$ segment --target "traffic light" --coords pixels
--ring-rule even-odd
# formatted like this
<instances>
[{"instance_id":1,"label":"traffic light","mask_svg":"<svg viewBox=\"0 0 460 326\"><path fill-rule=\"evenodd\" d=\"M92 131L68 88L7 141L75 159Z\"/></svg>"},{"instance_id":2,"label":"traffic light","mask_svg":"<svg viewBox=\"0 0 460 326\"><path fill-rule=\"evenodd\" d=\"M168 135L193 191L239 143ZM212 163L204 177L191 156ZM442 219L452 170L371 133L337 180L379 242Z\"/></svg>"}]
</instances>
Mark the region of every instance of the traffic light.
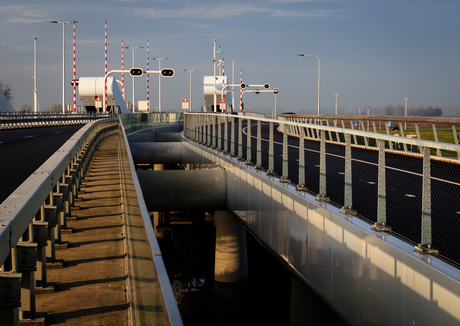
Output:
<instances>
[{"instance_id":1,"label":"traffic light","mask_svg":"<svg viewBox=\"0 0 460 326\"><path fill-rule=\"evenodd\" d=\"M270 87L271 86L267 83L266 84L265 83L263 87L265 88L263 89L269 89Z\"/></svg>"},{"instance_id":2,"label":"traffic light","mask_svg":"<svg viewBox=\"0 0 460 326\"><path fill-rule=\"evenodd\" d=\"M129 74L134 77L139 77L143 75L143 69L141 68L132 68L129 70Z\"/></svg>"},{"instance_id":3,"label":"traffic light","mask_svg":"<svg viewBox=\"0 0 460 326\"><path fill-rule=\"evenodd\" d=\"M242 89L246 88L246 84L245 83L241 83L240 88Z\"/></svg>"},{"instance_id":4,"label":"traffic light","mask_svg":"<svg viewBox=\"0 0 460 326\"><path fill-rule=\"evenodd\" d=\"M165 68L161 70L160 73L162 77L173 77L175 73L175 71L171 68Z\"/></svg>"}]
</instances>

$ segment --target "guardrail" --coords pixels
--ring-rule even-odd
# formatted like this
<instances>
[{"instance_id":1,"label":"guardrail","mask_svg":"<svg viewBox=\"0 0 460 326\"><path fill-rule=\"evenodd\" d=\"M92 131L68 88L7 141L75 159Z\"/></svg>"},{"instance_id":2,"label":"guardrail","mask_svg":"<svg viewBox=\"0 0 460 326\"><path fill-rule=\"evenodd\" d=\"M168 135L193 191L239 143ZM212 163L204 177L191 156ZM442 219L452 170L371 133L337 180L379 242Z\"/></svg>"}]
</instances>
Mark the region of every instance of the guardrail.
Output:
<instances>
[{"instance_id":1,"label":"guardrail","mask_svg":"<svg viewBox=\"0 0 460 326\"><path fill-rule=\"evenodd\" d=\"M28 128L48 127L66 125L79 125L88 123L95 120L111 118L117 116L113 114L106 114L74 113L69 114L47 113L12 113L0 113L0 130L8 130Z\"/></svg>"},{"instance_id":2,"label":"guardrail","mask_svg":"<svg viewBox=\"0 0 460 326\"><path fill-rule=\"evenodd\" d=\"M127 139L127 133L151 128L155 125L172 124L182 124L181 114L160 113L151 114L121 115L119 127L119 152L123 205L124 224L126 237L127 264L129 297L130 307L129 319L130 325L182 325L182 320L163 260L150 217L144 200Z\"/></svg>"},{"instance_id":3,"label":"guardrail","mask_svg":"<svg viewBox=\"0 0 460 326\"><path fill-rule=\"evenodd\" d=\"M47 286L46 271L47 257L50 262L56 262L55 249L56 242L61 238L60 233L62 228L67 228L67 218L70 214L74 200L77 196L82 179L93 154L98 145L104 139L117 131L117 120L113 118L89 123L78 131L52 156L12 193L0 206L0 263L1 267L0 278L2 285L0 291L0 309L2 317L2 324L9 325L19 324L19 317L18 310L22 303L21 313L33 319L36 313L35 304L35 279L42 281L43 287Z\"/></svg>"},{"instance_id":4,"label":"guardrail","mask_svg":"<svg viewBox=\"0 0 460 326\"><path fill-rule=\"evenodd\" d=\"M294 173L296 178L298 191L309 191L305 181L318 184L317 200L330 202L326 186L343 187L342 198L334 198L334 203L340 203L342 214L356 214L362 207L353 207L353 192L356 182L352 171L358 172L360 162L352 156L352 138L357 146L359 138L363 141L365 149L373 149L372 153L378 152L378 156L368 160L376 177L376 189L367 191L375 193L372 199L376 201L376 216L372 228L377 231L396 232L416 244L415 250L420 253L439 254L439 249L443 256L460 263L458 253L451 254L447 253L452 246L457 248L458 235L453 234L447 244L443 243L446 234L439 234L435 240L438 250L433 248L432 217L438 226L447 219L451 229L455 229L456 222L448 221L457 216L432 215L432 178L437 183L441 179L432 177L431 164L432 157L430 150L438 151L444 150L456 153L460 152L460 145L403 137L396 137L392 135L353 129L341 128L318 124L313 121L289 121L295 119L290 115L279 115L284 121L254 117L207 113L203 114L191 113L185 114L184 135L205 145L222 151L260 169L265 170L268 175L276 175L276 169L281 182L291 182ZM394 153L407 153L409 147L416 147L419 152L414 159L419 166L417 173L406 171L412 176L416 175L421 197L418 221L408 221L415 224L411 231L419 230L418 234L412 236L391 228L387 223L388 216L395 222L399 216L387 215L387 205L397 205L386 201L394 190L386 188L388 171L393 172L393 166L386 165L386 157ZM305 141L300 141L298 145L298 155L288 155L289 144L288 143L288 133L297 134L299 139L309 138L317 141L320 147L306 152ZM343 179L342 184L331 184L338 179L336 175L327 174L326 168L328 160L338 162ZM329 141L340 143L344 155L332 155L326 152L326 145ZM306 177L306 165L311 161L319 164L319 171ZM265 144L262 151L262 123L268 128L268 138L263 141L268 142L268 151ZM280 122L278 129L283 132L281 144L274 142L276 126ZM246 128L247 138L243 140L243 126L256 126L256 136L252 137L251 128ZM275 144L282 147L282 159L275 158L274 151ZM449 180L441 180L450 186L458 187L460 184ZM396 151L393 145L396 141L403 146L404 150ZM392 180L392 185L399 182L404 185L405 180ZM451 194L451 201L455 201L456 191ZM454 169L458 169L458 164L452 164ZM298 171L292 171L293 163ZM322 121L328 118L321 116ZM407 164L415 164L414 161Z\"/></svg>"},{"instance_id":5,"label":"guardrail","mask_svg":"<svg viewBox=\"0 0 460 326\"><path fill-rule=\"evenodd\" d=\"M346 129L365 131L376 133L383 131L388 135L410 138L430 140L439 143L443 143L438 136L440 129L451 129L451 131L442 130L446 133L450 133L451 137L447 137L448 142L459 145L459 140L457 128L460 127L460 118L436 117L417 117L413 116L409 117L399 116L375 116L353 115L340 116L330 115L302 115L280 114L278 117L282 120L310 124L320 124L330 126ZM401 138L394 138L394 141L388 142L389 150L401 150L407 153L416 153L420 151L409 146L405 143L398 140ZM355 135L352 141L352 145L361 145L369 148L369 138L366 137L358 139ZM344 139L339 137L339 133L332 133L330 130L326 136L328 141L335 142L344 143ZM319 139L319 135L306 128L306 138ZM288 127L288 133L295 135L300 136L298 128ZM442 148L432 147L438 157L443 157ZM460 157L460 151L456 151L455 155L458 160ZM408 134L407 129L414 130L415 134ZM422 133L422 128L426 130L426 138ZM370 145L375 148L375 143Z\"/></svg>"}]
</instances>

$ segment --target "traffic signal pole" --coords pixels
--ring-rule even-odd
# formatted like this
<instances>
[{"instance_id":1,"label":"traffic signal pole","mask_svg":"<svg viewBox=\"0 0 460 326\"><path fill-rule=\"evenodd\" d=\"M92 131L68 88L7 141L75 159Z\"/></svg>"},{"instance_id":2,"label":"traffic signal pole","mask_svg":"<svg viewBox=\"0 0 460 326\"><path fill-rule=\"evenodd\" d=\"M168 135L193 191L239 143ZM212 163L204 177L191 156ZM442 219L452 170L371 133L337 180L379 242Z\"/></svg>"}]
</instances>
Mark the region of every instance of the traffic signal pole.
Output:
<instances>
[{"instance_id":1,"label":"traffic signal pole","mask_svg":"<svg viewBox=\"0 0 460 326\"><path fill-rule=\"evenodd\" d=\"M139 77L143 75L144 73L149 74L158 74L163 77L172 77L176 74L172 68L164 68L160 70L150 71L145 71L141 68L132 68L128 70L113 70L107 73L104 77L104 86L105 84L108 76L114 73L128 73L133 77ZM103 111L105 114L107 109L105 100L106 96L106 90L103 86Z\"/></svg>"}]
</instances>

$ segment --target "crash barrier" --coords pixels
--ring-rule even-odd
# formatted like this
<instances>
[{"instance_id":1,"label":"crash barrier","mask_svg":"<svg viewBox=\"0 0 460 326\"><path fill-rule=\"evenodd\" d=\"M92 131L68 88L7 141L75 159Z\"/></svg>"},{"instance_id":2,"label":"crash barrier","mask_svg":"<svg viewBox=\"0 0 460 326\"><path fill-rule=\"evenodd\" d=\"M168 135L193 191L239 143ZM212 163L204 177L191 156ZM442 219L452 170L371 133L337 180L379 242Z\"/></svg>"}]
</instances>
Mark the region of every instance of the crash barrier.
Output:
<instances>
[{"instance_id":1,"label":"crash barrier","mask_svg":"<svg viewBox=\"0 0 460 326\"><path fill-rule=\"evenodd\" d=\"M97 147L105 138L117 132L117 118L109 118L89 123L76 132L67 142L14 191L0 206L0 283L0 308L2 319L2 325L19 325L19 319L33 320L40 317L36 310L35 301L35 292L37 283L45 290L48 286L46 269L47 264L60 263L56 258L55 251L56 247L61 241L61 231L67 229L67 220L71 215L71 211L86 170Z\"/></svg>"},{"instance_id":2,"label":"crash barrier","mask_svg":"<svg viewBox=\"0 0 460 326\"><path fill-rule=\"evenodd\" d=\"M413 244L417 252L434 254L459 264L460 260L457 228L458 212L456 195L460 192L460 166L457 159L439 160L438 152L460 153L460 147L457 140L453 143L425 140L417 138L399 137L386 133L370 132L350 128L330 126L317 120L296 120L290 115L280 115L281 121L247 116L205 113L185 114L184 135L191 139L234 156L248 164L265 171L269 175L278 175L281 182L295 184L297 190L315 193L318 201L330 202L341 208L341 213L356 215L372 223L372 229L397 234ZM298 141L299 138L314 140L313 142ZM288 134L297 135L296 143ZM401 145L401 151L394 146L396 142ZM453 127L455 136L455 125L460 121L456 118ZM262 143L262 128L265 136ZM426 120L431 125L434 120Z\"/></svg>"},{"instance_id":3,"label":"crash barrier","mask_svg":"<svg viewBox=\"0 0 460 326\"><path fill-rule=\"evenodd\" d=\"M78 113L71 113L67 114L57 113L10 113L0 113L0 130L9 130L29 128L37 128L58 126L71 125L80 125L88 123L95 120L104 119L116 116L112 114L100 114Z\"/></svg>"}]
</instances>

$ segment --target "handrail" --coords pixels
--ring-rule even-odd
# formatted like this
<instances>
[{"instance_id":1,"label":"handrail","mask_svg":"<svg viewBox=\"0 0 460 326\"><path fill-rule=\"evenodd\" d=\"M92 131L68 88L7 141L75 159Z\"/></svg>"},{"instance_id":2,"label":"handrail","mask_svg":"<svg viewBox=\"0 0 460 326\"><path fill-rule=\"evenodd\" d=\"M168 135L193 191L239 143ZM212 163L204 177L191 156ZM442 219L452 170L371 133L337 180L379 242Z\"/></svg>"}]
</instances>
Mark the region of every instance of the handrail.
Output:
<instances>
[{"instance_id":1,"label":"handrail","mask_svg":"<svg viewBox=\"0 0 460 326\"><path fill-rule=\"evenodd\" d=\"M316 200L330 202L326 190L327 179L326 166L327 158L331 157L326 151L326 142L339 144L345 147L345 156L333 155L344 161L344 166L340 173L344 174L343 199L335 198L336 203L343 202L341 213L356 215L357 211L353 206L353 192L352 163L357 161L352 156L352 143L363 148L378 151L378 163L368 163L377 167L378 173L374 177L377 185L375 190L377 211L376 222L372 227L376 231L392 232L392 228L387 225L387 208L386 171L392 169L384 163L386 152L406 155L410 146L417 146L417 153L411 152L420 162L420 172L416 174L421 180L421 188L417 190L421 195L421 214L419 223L421 231L420 240L411 240L418 244L415 248L416 252L438 254L438 250L433 249L431 226L432 211L431 188L431 160L436 157L430 153L433 148L439 155L442 149L460 154L460 146L457 139L455 144L421 139L402 137L397 137L393 135L346 128L306 122L301 119L294 121L296 116L287 114L279 115L280 120L261 118L249 116L207 113L185 113L184 135L191 139L245 161L247 165L253 165L257 168L266 170L268 175L275 175L274 136L275 125L279 124L278 130L283 134L282 148L283 154L281 160L277 159L281 166L277 166L280 177L280 182L290 182L292 173L289 169L289 162L294 165L298 164L298 175L297 191L308 191L305 166L309 159L305 159L304 142L299 142L299 157L288 157L288 135L294 135L301 138L311 139L319 142L320 148L309 153L318 152L320 160L318 175L320 183L314 182L315 187L319 184ZM256 162L252 157L251 128L247 128L246 144L243 143L243 121L248 125L257 126L257 135ZM268 153L262 153L261 140L261 123L269 124L269 148ZM459 183L437 178L438 181L455 186L460 185ZM268 154L268 166L262 166L262 156ZM443 161L443 163L459 163L457 159ZM398 150L393 144L401 144L405 150ZM327 116L309 116L316 119L326 119ZM459 263L460 257L447 257ZM436 120L453 122L460 119ZM358 139L362 139L365 145L359 145ZM440 243L442 238L438 237L435 242ZM246 153L242 153L244 144L246 148ZM313 177L310 171L309 180ZM438 224L440 216L436 216ZM455 170L458 164L454 165Z\"/></svg>"}]
</instances>

